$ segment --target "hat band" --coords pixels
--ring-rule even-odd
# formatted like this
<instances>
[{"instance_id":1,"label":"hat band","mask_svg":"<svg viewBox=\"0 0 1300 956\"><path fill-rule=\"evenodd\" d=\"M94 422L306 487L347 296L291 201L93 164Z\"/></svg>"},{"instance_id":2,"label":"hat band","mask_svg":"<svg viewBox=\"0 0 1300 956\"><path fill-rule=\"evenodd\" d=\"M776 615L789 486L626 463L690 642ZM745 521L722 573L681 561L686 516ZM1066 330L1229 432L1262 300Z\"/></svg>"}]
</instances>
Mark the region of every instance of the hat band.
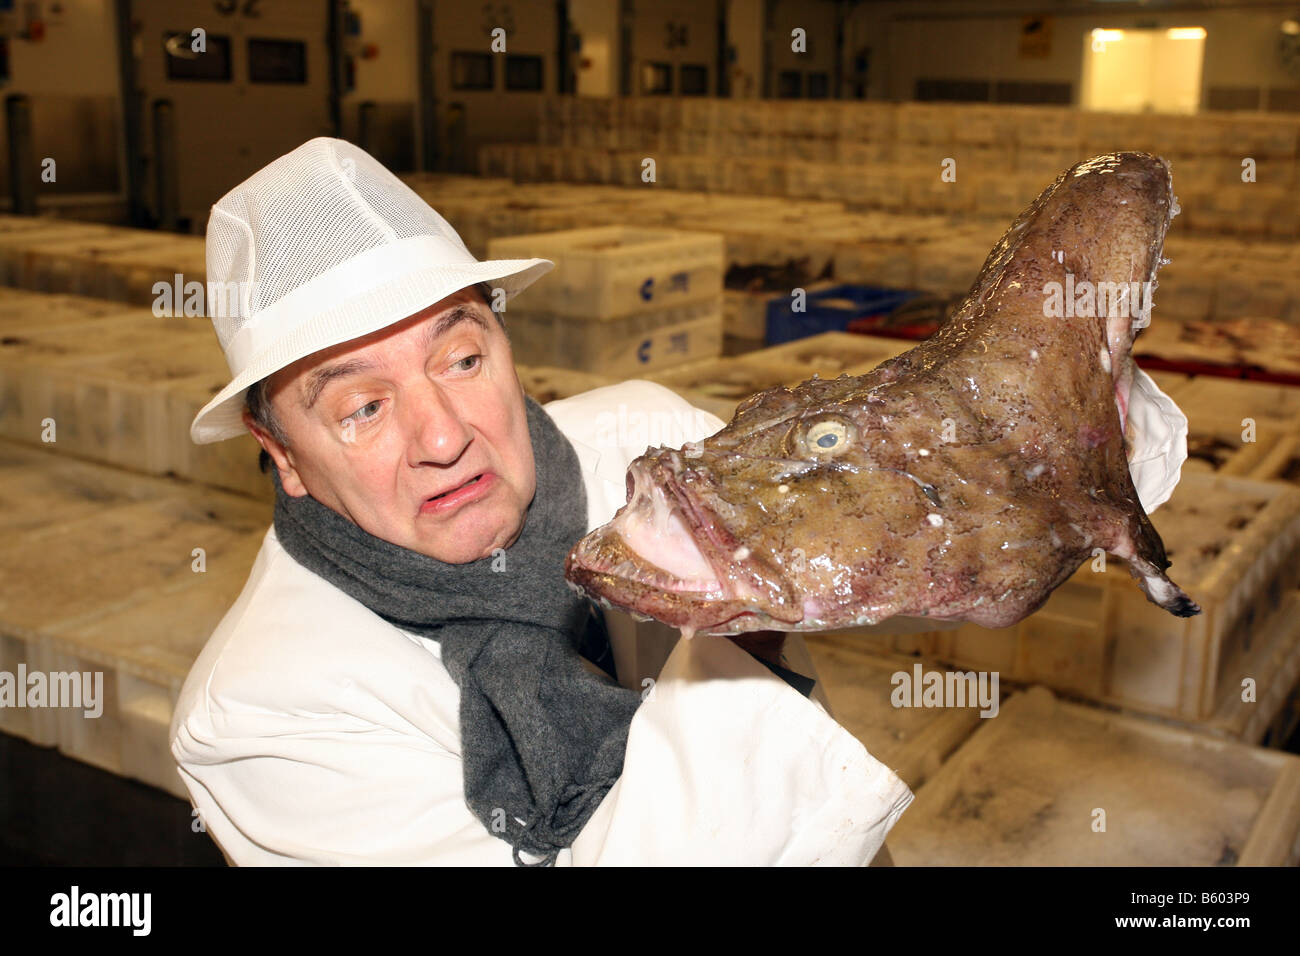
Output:
<instances>
[{"instance_id":1,"label":"hat band","mask_svg":"<svg viewBox=\"0 0 1300 956\"><path fill-rule=\"evenodd\" d=\"M312 320L318 314L338 308L406 275L435 263L442 265L451 263L478 264L462 245L442 237L421 235L393 241L363 252L315 277L248 318L231 339L225 350L228 365L233 376L238 376L258 354Z\"/></svg>"}]
</instances>

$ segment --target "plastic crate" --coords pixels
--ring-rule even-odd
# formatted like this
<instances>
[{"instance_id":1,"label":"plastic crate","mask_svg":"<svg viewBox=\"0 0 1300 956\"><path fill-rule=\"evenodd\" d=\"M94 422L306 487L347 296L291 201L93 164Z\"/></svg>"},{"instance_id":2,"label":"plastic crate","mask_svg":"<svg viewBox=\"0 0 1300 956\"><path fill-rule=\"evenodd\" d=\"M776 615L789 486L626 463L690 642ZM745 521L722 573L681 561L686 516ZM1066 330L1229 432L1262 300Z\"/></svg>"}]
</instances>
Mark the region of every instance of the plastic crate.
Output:
<instances>
[{"instance_id":1,"label":"plastic crate","mask_svg":"<svg viewBox=\"0 0 1300 956\"><path fill-rule=\"evenodd\" d=\"M1001 671L1003 680L1043 684L1103 703L1194 722L1212 717L1227 685L1236 682L1237 667L1253 646L1253 633L1275 613L1300 580L1300 490L1278 483L1191 472L1184 474L1172 499L1150 516L1172 560L1170 575L1203 607L1201 615L1180 619L1148 601L1121 560L1107 558L1104 572L1094 572L1088 561L1038 611L1009 628L989 629L969 624L929 635L922 646L927 656L961 666Z\"/></svg>"},{"instance_id":2,"label":"plastic crate","mask_svg":"<svg viewBox=\"0 0 1300 956\"><path fill-rule=\"evenodd\" d=\"M541 404L574 396L616 382L613 378L564 368L537 366L516 366L516 371L526 394Z\"/></svg>"},{"instance_id":3,"label":"plastic crate","mask_svg":"<svg viewBox=\"0 0 1300 956\"><path fill-rule=\"evenodd\" d=\"M271 517L269 505L188 485L133 475L44 452L33 452L27 462L0 470L0 494L27 493L26 507L43 514L46 524L6 533L6 547L0 561L7 586L0 598L0 665L11 672L20 663L32 670L101 673L103 713L94 718L75 708L0 708L0 728L114 773L133 776L183 796L167 744L171 706L194 658L241 588ZM204 548L206 571L195 573L193 549ZM13 449L4 446L0 458L15 460ZM45 483L41 490L29 486L38 475Z\"/></svg>"},{"instance_id":4,"label":"plastic crate","mask_svg":"<svg viewBox=\"0 0 1300 956\"><path fill-rule=\"evenodd\" d=\"M37 381L30 383L39 396L34 405L56 421L58 449L87 459L152 474L161 474L174 469L184 454L183 446L191 445L187 423L182 431L174 431L169 412L169 389L176 384L199 380L206 384L229 374L221 353L212 337L204 336L184 350L171 345L157 345L122 354L53 365L40 365L28 370ZM35 414L23 424L29 433L34 433L38 427Z\"/></svg>"},{"instance_id":5,"label":"plastic crate","mask_svg":"<svg viewBox=\"0 0 1300 956\"><path fill-rule=\"evenodd\" d=\"M909 787L916 789L938 770L943 761L980 723L978 708L897 708L890 703L893 675L901 671L910 675L916 659L898 655L874 654L864 650L860 636L852 631L833 631L803 635L832 705L837 722L856 737L872 756L894 770Z\"/></svg>"},{"instance_id":6,"label":"plastic crate","mask_svg":"<svg viewBox=\"0 0 1300 956\"><path fill-rule=\"evenodd\" d=\"M274 501L274 487L270 474L261 472L259 465L261 446L247 433L218 442L195 444L190 437L190 427L196 415L228 382L221 376L186 378L170 383L163 389L162 398L165 404L165 424L158 440L166 450L167 470L176 476L206 485L244 494L263 501Z\"/></svg>"},{"instance_id":7,"label":"plastic crate","mask_svg":"<svg viewBox=\"0 0 1300 956\"><path fill-rule=\"evenodd\" d=\"M1212 738L1152 722L1059 701L1044 688L1034 688L1005 701L997 719L985 721L917 793L915 801L890 833L889 847L897 865L1089 865L1142 866L1283 865L1297 861L1296 834L1300 823L1300 757ZM1105 831L1095 829L1099 809L1104 811Z\"/></svg>"},{"instance_id":8,"label":"plastic crate","mask_svg":"<svg viewBox=\"0 0 1300 956\"><path fill-rule=\"evenodd\" d=\"M635 376L649 370L665 368L720 355L722 348L722 298L716 292L711 300L603 319L512 309L505 314L514 357L524 365L547 365L611 376Z\"/></svg>"},{"instance_id":9,"label":"plastic crate","mask_svg":"<svg viewBox=\"0 0 1300 956\"><path fill-rule=\"evenodd\" d=\"M858 369L871 368L908 350L913 344L899 340L852 333L828 332L754 352L745 357L747 361L788 363L806 368L808 377L817 372L822 378L833 378L843 374L861 374Z\"/></svg>"},{"instance_id":10,"label":"plastic crate","mask_svg":"<svg viewBox=\"0 0 1300 956\"><path fill-rule=\"evenodd\" d=\"M717 299L722 290L723 240L717 235L676 230L609 226L489 240L489 258L496 259L541 257L554 260L556 269L528 289L523 300L530 311L597 319L635 314Z\"/></svg>"},{"instance_id":11,"label":"plastic crate","mask_svg":"<svg viewBox=\"0 0 1300 956\"><path fill-rule=\"evenodd\" d=\"M756 360L753 355L691 363L682 367L649 374L644 377L666 386L685 398L693 405L716 415L725 422L732 418L739 403L754 394L772 387L797 385L811 377L806 367L792 363Z\"/></svg>"},{"instance_id":12,"label":"plastic crate","mask_svg":"<svg viewBox=\"0 0 1300 956\"><path fill-rule=\"evenodd\" d=\"M92 362L154 351L181 356L212 354L215 345L211 334L190 323L173 318L155 318L142 310L105 316L85 323L74 322L0 338L0 434L28 441L40 441L45 418L54 417L57 427L76 429L75 406L62 402L55 408L58 393L54 385L56 375L75 388L76 368ZM145 388L148 383L134 383Z\"/></svg>"},{"instance_id":13,"label":"plastic crate","mask_svg":"<svg viewBox=\"0 0 1300 956\"><path fill-rule=\"evenodd\" d=\"M1202 473L1256 477L1265 459L1269 457L1280 442L1289 434L1285 423L1272 419L1257 419L1252 435L1239 421L1220 416L1209 417L1197 414L1189 416L1188 457L1183 466L1183 474Z\"/></svg>"},{"instance_id":14,"label":"plastic crate","mask_svg":"<svg viewBox=\"0 0 1300 956\"><path fill-rule=\"evenodd\" d=\"M771 346L827 331L846 331L851 322L885 314L920 292L867 286L839 285L827 289L806 292L805 311L797 312L793 310L793 299L789 296L769 303L767 318L767 341Z\"/></svg>"},{"instance_id":15,"label":"plastic crate","mask_svg":"<svg viewBox=\"0 0 1300 956\"><path fill-rule=\"evenodd\" d=\"M1290 423L1294 426L1300 423L1300 387L1244 381L1216 377L1198 376L1179 395L1178 404L1190 420L1227 420L1239 423L1251 418L1260 423L1271 419Z\"/></svg>"},{"instance_id":16,"label":"plastic crate","mask_svg":"<svg viewBox=\"0 0 1300 956\"><path fill-rule=\"evenodd\" d=\"M1254 698L1244 701L1242 684L1225 679L1219 704L1212 717L1196 722L1176 722L1166 718L1155 718L1198 732L1252 744L1284 748L1296 729L1296 723L1300 718L1300 593L1292 592L1277 612L1252 635L1252 647L1239 663L1236 673L1240 679L1251 678L1255 681Z\"/></svg>"}]
</instances>

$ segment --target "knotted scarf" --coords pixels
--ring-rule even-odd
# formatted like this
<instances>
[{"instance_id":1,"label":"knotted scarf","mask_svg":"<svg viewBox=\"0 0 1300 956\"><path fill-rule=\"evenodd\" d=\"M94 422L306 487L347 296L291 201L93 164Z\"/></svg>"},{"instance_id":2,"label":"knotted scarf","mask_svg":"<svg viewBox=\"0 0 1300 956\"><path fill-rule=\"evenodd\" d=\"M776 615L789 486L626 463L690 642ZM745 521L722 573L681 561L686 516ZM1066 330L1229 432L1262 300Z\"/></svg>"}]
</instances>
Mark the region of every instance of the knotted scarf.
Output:
<instances>
[{"instance_id":1,"label":"knotted scarf","mask_svg":"<svg viewBox=\"0 0 1300 956\"><path fill-rule=\"evenodd\" d=\"M586 494L576 452L548 414L531 398L524 399L536 468L536 490L519 537L508 549L466 564L447 564L379 538L310 496L287 496L273 467L276 494L274 525L279 542L292 557L391 624L440 643L442 661L461 690L459 714L465 796L468 806L490 832L514 846L514 862L524 866L520 851L543 857L535 865L552 865L560 848L569 847L622 771L629 724L641 697L584 667L579 652L600 622L599 611L565 584L563 570L566 553L586 531Z\"/></svg>"}]
</instances>

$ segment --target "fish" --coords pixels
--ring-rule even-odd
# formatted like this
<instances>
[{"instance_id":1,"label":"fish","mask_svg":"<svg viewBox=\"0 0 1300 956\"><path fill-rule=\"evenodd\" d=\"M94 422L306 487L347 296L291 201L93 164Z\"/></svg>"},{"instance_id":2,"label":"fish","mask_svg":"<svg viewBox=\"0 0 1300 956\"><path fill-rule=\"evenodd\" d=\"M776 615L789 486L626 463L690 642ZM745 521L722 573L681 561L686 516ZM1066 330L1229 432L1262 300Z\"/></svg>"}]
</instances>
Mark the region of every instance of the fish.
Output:
<instances>
[{"instance_id":1,"label":"fish","mask_svg":"<svg viewBox=\"0 0 1300 956\"><path fill-rule=\"evenodd\" d=\"M1132 341L1150 323L1151 297L1170 220L1178 211L1168 163L1149 153L1115 151L1069 167L1022 212L991 251L959 309L930 338L868 372L767 389L747 398L720 432L678 448L650 447L627 470L627 502L610 521L577 541L566 558L565 576L573 590L642 619L653 618L692 634L738 635L749 631L815 631L915 618L1006 628L1035 611L1083 562L1103 552L1124 561L1149 600L1176 616L1194 616L1201 608L1166 574L1171 563L1134 487L1128 464L1135 434L1126 417L1134 373Z\"/></svg>"}]
</instances>

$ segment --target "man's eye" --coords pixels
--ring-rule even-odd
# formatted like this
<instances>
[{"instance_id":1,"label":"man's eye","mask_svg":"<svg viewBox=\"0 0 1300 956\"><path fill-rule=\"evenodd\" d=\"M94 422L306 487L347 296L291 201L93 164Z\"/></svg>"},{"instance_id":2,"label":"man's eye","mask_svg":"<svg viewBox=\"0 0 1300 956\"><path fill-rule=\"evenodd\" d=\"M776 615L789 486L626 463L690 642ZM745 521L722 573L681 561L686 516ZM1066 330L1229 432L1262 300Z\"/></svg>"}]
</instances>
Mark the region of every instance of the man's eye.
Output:
<instances>
[{"instance_id":1,"label":"man's eye","mask_svg":"<svg viewBox=\"0 0 1300 956\"><path fill-rule=\"evenodd\" d=\"M344 420L362 422L370 420L378 411L378 407L382 404L382 400L377 400L367 404ZM362 415L369 409L375 409L370 415Z\"/></svg>"},{"instance_id":2,"label":"man's eye","mask_svg":"<svg viewBox=\"0 0 1300 956\"><path fill-rule=\"evenodd\" d=\"M481 362L482 356L478 354L474 354L466 357L452 364L451 368L461 371L469 371L476 367Z\"/></svg>"}]
</instances>

